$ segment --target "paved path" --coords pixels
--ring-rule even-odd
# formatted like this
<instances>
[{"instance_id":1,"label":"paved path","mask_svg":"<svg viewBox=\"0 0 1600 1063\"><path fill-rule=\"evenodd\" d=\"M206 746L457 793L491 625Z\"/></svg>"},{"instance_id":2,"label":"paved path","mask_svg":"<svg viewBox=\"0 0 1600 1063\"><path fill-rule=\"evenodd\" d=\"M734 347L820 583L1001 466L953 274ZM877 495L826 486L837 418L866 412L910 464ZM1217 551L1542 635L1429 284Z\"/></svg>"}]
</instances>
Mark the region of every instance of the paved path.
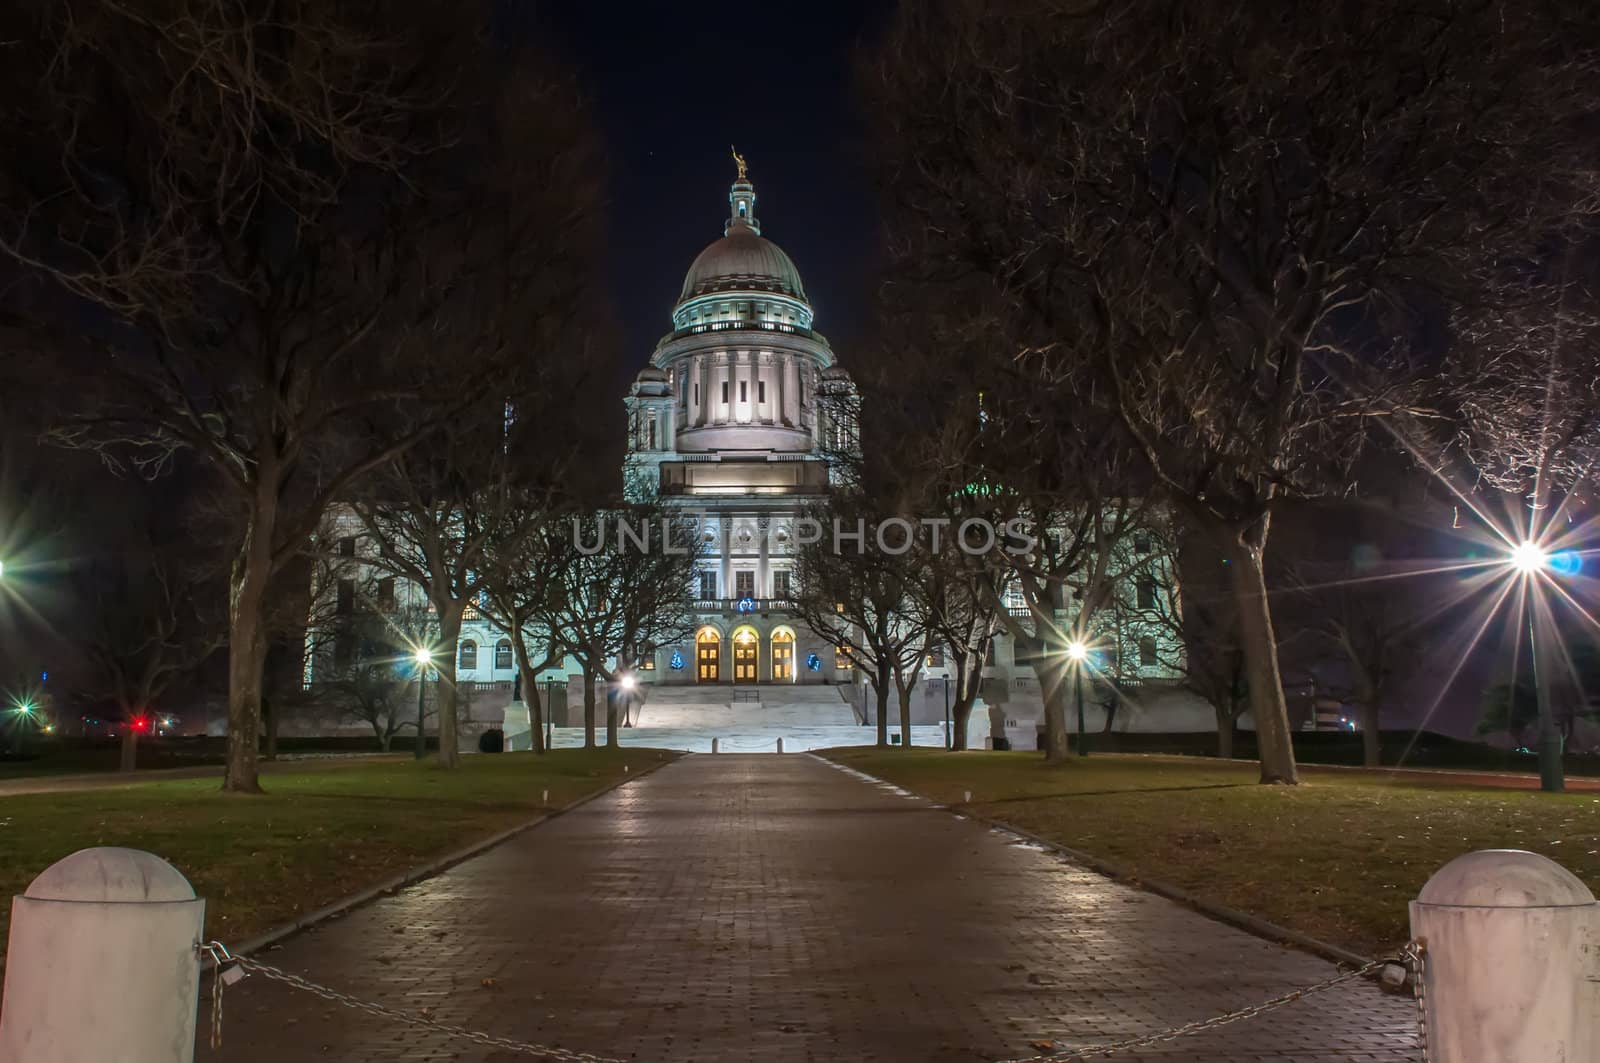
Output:
<instances>
[{"instance_id":1,"label":"paved path","mask_svg":"<svg viewBox=\"0 0 1600 1063\"><path fill-rule=\"evenodd\" d=\"M1129 1036L1252 1003L1332 974L1332 966L1211 921L1166 900L1125 887L809 756L689 756L438 876L288 942L261 959L356 994L476 1029L637 1061L972 1061L1030 1055L1030 1040L1084 1043ZM270 1063L306 1060L507 1062L530 1057L475 1046L354 1012L254 976L227 992L224 1046L197 1059ZM1360 981L1271 1014L1117 1060L1184 1060L1202 1063L1399 1061L1411 1059L1411 1004Z\"/></svg>"}]
</instances>

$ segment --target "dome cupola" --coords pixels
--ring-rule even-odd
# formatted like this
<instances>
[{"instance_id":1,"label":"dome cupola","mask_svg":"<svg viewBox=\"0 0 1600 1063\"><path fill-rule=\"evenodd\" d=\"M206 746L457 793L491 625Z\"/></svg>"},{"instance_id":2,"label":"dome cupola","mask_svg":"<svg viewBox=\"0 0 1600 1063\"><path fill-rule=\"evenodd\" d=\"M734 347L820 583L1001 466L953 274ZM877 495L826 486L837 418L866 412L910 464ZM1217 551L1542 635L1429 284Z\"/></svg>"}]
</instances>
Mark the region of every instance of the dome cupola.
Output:
<instances>
[{"instance_id":1,"label":"dome cupola","mask_svg":"<svg viewBox=\"0 0 1600 1063\"><path fill-rule=\"evenodd\" d=\"M704 296L733 292L782 295L805 303L806 297L798 271L790 257L776 245L760 235L760 225L755 213L756 196L743 157L734 152L738 175L729 192L730 210L723 237L706 247L695 259L686 274L678 306Z\"/></svg>"}]
</instances>

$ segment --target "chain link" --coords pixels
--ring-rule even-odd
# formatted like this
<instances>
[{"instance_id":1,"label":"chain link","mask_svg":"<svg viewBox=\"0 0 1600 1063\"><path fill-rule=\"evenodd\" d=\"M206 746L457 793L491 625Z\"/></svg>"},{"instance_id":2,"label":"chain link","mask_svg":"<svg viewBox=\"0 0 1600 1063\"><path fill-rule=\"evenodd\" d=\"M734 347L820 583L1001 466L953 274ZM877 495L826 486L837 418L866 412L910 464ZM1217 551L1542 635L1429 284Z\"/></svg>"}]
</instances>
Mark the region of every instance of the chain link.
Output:
<instances>
[{"instance_id":1,"label":"chain link","mask_svg":"<svg viewBox=\"0 0 1600 1063\"><path fill-rule=\"evenodd\" d=\"M302 977L250 958L232 954L219 942L212 941L198 946L216 962L213 996L212 1048L221 1047L221 1004L225 981L221 976L225 965L236 965L241 969L307 992L322 999L371 1014L431 1030L489 1047L572 1063L626 1063L619 1059L501 1037L444 1023L368 1001L312 982Z\"/></svg>"},{"instance_id":2,"label":"chain link","mask_svg":"<svg viewBox=\"0 0 1600 1063\"><path fill-rule=\"evenodd\" d=\"M1367 976L1388 965L1403 964L1421 984L1420 949L1413 943L1407 946L1399 959L1378 960L1257 1004L1138 1037L1077 1047L1063 1051L1005 1060L1001 1063L1068 1063L1072 1061L1094 1059L1161 1044L1252 1018L1299 1001L1309 996ZM1425 1063L1426 1054L1422 1004L1419 996L1418 1013L1419 1036L1423 1039Z\"/></svg>"},{"instance_id":3,"label":"chain link","mask_svg":"<svg viewBox=\"0 0 1600 1063\"><path fill-rule=\"evenodd\" d=\"M1416 1007L1417 1034L1423 1063L1428 1063L1428 1041L1426 1025L1425 948L1421 941L1408 942L1398 959L1379 960L1253 1005L1134 1038L1079 1047L1070 1050L1005 1060L1001 1063L1061 1063L1099 1058L1165 1043L1255 1017L1366 976L1390 965L1404 966L1410 973ZM198 945L198 949L211 955L214 965L212 1013L210 1044L213 1049L220 1049L222 1032L222 1002L230 968L256 973L334 1003L487 1046L572 1063L625 1063L614 1058L510 1039L443 1023L372 1002L314 983L300 976L247 957L232 954L223 943L214 941Z\"/></svg>"}]
</instances>

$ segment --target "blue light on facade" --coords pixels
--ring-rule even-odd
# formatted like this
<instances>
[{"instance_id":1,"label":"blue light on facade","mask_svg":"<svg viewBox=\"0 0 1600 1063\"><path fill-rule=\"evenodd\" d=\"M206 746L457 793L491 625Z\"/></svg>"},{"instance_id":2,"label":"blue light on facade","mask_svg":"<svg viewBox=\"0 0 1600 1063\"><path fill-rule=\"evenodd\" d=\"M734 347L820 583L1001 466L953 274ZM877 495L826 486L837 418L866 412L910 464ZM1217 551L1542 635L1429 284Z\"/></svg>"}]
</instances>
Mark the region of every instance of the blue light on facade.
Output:
<instances>
[{"instance_id":1,"label":"blue light on facade","mask_svg":"<svg viewBox=\"0 0 1600 1063\"><path fill-rule=\"evenodd\" d=\"M669 667L675 671L682 671L686 666L686 662L681 652L675 650L670 658Z\"/></svg>"},{"instance_id":2,"label":"blue light on facade","mask_svg":"<svg viewBox=\"0 0 1600 1063\"><path fill-rule=\"evenodd\" d=\"M818 654L812 653L807 656L805 663L808 669L814 672L820 671L822 666L822 662Z\"/></svg>"},{"instance_id":3,"label":"blue light on facade","mask_svg":"<svg viewBox=\"0 0 1600 1063\"><path fill-rule=\"evenodd\" d=\"M743 613L753 613L756 609L756 603L753 597L747 595L739 599L736 607L738 612Z\"/></svg>"}]
</instances>

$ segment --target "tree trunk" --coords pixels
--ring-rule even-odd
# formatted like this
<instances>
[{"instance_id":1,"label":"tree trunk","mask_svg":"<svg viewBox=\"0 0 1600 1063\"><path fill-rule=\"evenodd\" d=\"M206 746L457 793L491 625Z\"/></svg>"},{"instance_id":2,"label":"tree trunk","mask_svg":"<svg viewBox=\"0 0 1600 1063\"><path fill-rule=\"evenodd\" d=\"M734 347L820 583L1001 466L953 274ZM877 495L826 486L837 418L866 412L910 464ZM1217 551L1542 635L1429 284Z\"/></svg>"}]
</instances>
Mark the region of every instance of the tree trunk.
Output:
<instances>
[{"instance_id":1,"label":"tree trunk","mask_svg":"<svg viewBox=\"0 0 1600 1063\"><path fill-rule=\"evenodd\" d=\"M388 753L390 750L393 732L386 727L374 723L374 727L375 733L381 752Z\"/></svg>"},{"instance_id":2,"label":"tree trunk","mask_svg":"<svg viewBox=\"0 0 1600 1063\"><path fill-rule=\"evenodd\" d=\"M1223 759L1231 759L1234 754L1235 722L1236 718L1231 709L1226 709L1219 707L1214 707L1217 725L1218 745L1218 756Z\"/></svg>"},{"instance_id":3,"label":"tree trunk","mask_svg":"<svg viewBox=\"0 0 1600 1063\"><path fill-rule=\"evenodd\" d=\"M968 747L967 731L973 706L972 699L960 695L952 705L951 714L952 724L951 747L952 751L966 751Z\"/></svg>"},{"instance_id":4,"label":"tree trunk","mask_svg":"<svg viewBox=\"0 0 1600 1063\"><path fill-rule=\"evenodd\" d=\"M888 693L889 681L887 669L879 667L877 680L873 685L876 704L876 746L884 748L889 747L888 728Z\"/></svg>"},{"instance_id":5,"label":"tree trunk","mask_svg":"<svg viewBox=\"0 0 1600 1063\"><path fill-rule=\"evenodd\" d=\"M1369 696L1358 705L1361 722L1363 757L1363 763L1367 768L1381 766L1381 753L1378 706L1376 697Z\"/></svg>"},{"instance_id":6,"label":"tree trunk","mask_svg":"<svg viewBox=\"0 0 1600 1063\"><path fill-rule=\"evenodd\" d=\"M138 732L134 726L131 718L125 716L125 725L120 745L119 770L123 772L132 772L136 770L137 762Z\"/></svg>"},{"instance_id":7,"label":"tree trunk","mask_svg":"<svg viewBox=\"0 0 1600 1063\"><path fill-rule=\"evenodd\" d=\"M1067 717L1067 685L1065 681L1064 654L1051 652L1048 648L1032 666L1040 683L1045 713L1046 733L1045 761L1053 763L1068 763L1071 758L1068 738Z\"/></svg>"},{"instance_id":8,"label":"tree trunk","mask_svg":"<svg viewBox=\"0 0 1600 1063\"><path fill-rule=\"evenodd\" d=\"M1245 658L1247 691L1258 743L1261 783L1297 784L1299 780L1265 582L1261 551L1236 539L1225 544L1228 555L1230 584L1237 612L1240 639Z\"/></svg>"},{"instance_id":9,"label":"tree trunk","mask_svg":"<svg viewBox=\"0 0 1600 1063\"><path fill-rule=\"evenodd\" d=\"M898 704L901 716L901 730L902 748L909 749L912 745L912 734L910 717L911 713L911 697L915 684L914 680L909 686L905 684L897 677L895 681Z\"/></svg>"},{"instance_id":10,"label":"tree trunk","mask_svg":"<svg viewBox=\"0 0 1600 1063\"><path fill-rule=\"evenodd\" d=\"M519 628L510 635L520 682L523 703L529 711L531 734L531 749L537 755L545 753L543 722L543 707L539 698L536 676Z\"/></svg>"},{"instance_id":11,"label":"tree trunk","mask_svg":"<svg viewBox=\"0 0 1600 1063\"><path fill-rule=\"evenodd\" d=\"M271 541L274 533L277 504L276 496L266 485L270 480L265 469L257 471L264 479L257 491L244 543L234 561L230 578L228 731L226 766L222 789L229 792L260 793L259 764L260 701L266 648L264 608L271 571Z\"/></svg>"},{"instance_id":12,"label":"tree trunk","mask_svg":"<svg viewBox=\"0 0 1600 1063\"><path fill-rule=\"evenodd\" d=\"M436 731L438 738L438 765L444 768L457 768L460 763L457 712L458 691L456 681L460 634L464 607L460 602L447 607L437 604L440 627L441 655L434 668L438 676L436 698Z\"/></svg>"},{"instance_id":13,"label":"tree trunk","mask_svg":"<svg viewBox=\"0 0 1600 1063\"><path fill-rule=\"evenodd\" d=\"M595 674L592 668L586 665L583 672L584 694L584 749L589 750L596 748L596 707Z\"/></svg>"},{"instance_id":14,"label":"tree trunk","mask_svg":"<svg viewBox=\"0 0 1600 1063\"><path fill-rule=\"evenodd\" d=\"M619 705L622 695L620 687L616 686L617 680L608 680L606 703L606 748L611 749L619 748Z\"/></svg>"}]
</instances>

